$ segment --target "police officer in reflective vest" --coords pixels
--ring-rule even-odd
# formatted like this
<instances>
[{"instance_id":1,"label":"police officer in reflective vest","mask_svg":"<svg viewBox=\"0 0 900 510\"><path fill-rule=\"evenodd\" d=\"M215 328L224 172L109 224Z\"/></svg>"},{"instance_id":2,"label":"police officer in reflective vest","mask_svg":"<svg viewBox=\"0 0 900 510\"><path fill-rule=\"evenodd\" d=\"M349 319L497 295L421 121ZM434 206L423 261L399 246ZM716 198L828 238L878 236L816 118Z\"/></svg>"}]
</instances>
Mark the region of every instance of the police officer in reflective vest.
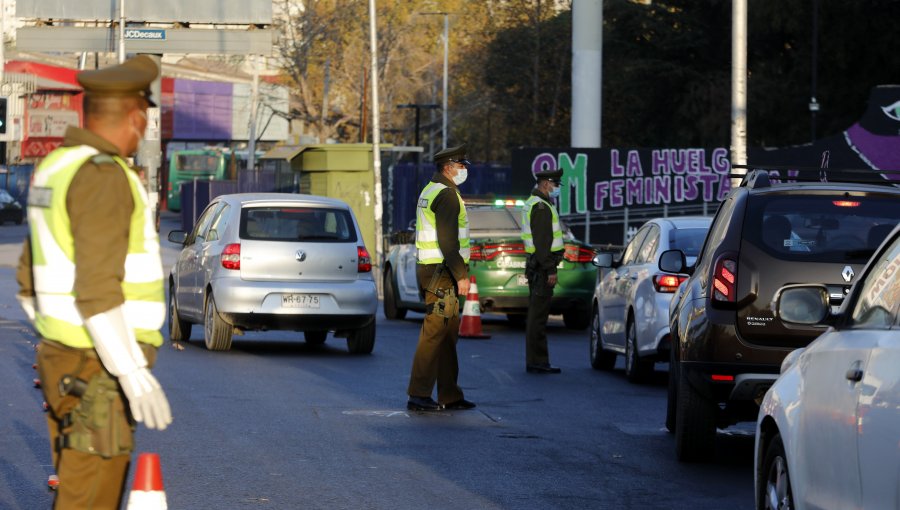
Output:
<instances>
[{"instance_id":1,"label":"police officer in reflective vest","mask_svg":"<svg viewBox=\"0 0 900 510\"><path fill-rule=\"evenodd\" d=\"M28 199L29 236L21 254L17 276L20 287L18 297L41 339L37 351L37 363L45 400L49 404L48 423L53 460L60 482L54 508L119 509L133 446L133 432L137 421L152 429L165 429L172 421L169 404L151 369L163 339L160 332L166 313L159 242L144 185L125 159L136 152L147 124L146 110L153 105L149 88L160 72L156 63L148 56L138 56L120 65L78 73L77 78L85 91L85 128L69 127L62 146L49 154L35 170Z\"/></svg>"},{"instance_id":2,"label":"police officer in reflective vest","mask_svg":"<svg viewBox=\"0 0 900 510\"><path fill-rule=\"evenodd\" d=\"M528 279L530 293L526 329L526 371L530 373L560 373L561 369L550 364L547 343L546 329L554 287L557 282L557 266L562 258L564 247L560 222L556 209L549 199L558 196L562 170L544 171L536 173L537 183L522 211L522 237L527 255L526 262L526 275Z\"/></svg>"},{"instance_id":3,"label":"police officer in reflective vest","mask_svg":"<svg viewBox=\"0 0 900 510\"><path fill-rule=\"evenodd\" d=\"M416 224L417 282L425 297L426 313L413 361L408 390L407 409L419 411L438 411L442 409L471 409L476 405L465 398L458 384L458 361L456 348L459 326L459 296L466 296L469 287L468 264L470 251L467 213L457 186L466 180L468 162L465 158L465 145L442 150L434 155L434 162L437 170L418 198ZM437 383L437 403L431 396Z\"/></svg>"}]
</instances>

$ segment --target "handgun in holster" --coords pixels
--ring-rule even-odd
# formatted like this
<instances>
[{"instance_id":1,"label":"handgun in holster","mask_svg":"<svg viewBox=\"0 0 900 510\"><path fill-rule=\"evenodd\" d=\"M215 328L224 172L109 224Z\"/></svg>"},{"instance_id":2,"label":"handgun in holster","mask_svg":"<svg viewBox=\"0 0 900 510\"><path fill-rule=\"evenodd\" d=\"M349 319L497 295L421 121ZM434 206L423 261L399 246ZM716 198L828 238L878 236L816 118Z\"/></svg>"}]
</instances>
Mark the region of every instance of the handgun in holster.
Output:
<instances>
[{"instance_id":1,"label":"handgun in holster","mask_svg":"<svg viewBox=\"0 0 900 510\"><path fill-rule=\"evenodd\" d=\"M437 288L444 266L440 264L433 274L429 284L424 291L434 294L439 300L426 307L426 314L434 313L436 315L445 319L449 319L455 317L459 312L459 300L453 287L445 289Z\"/></svg>"}]
</instances>

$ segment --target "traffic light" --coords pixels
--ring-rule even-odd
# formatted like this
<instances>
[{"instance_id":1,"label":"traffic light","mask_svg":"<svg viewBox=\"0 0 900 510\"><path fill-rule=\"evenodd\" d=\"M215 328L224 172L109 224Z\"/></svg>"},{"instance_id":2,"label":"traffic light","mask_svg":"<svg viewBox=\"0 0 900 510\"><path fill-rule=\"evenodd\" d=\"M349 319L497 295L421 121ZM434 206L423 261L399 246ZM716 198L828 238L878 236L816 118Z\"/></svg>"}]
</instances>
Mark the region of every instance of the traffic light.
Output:
<instances>
[{"instance_id":1,"label":"traffic light","mask_svg":"<svg viewBox=\"0 0 900 510\"><path fill-rule=\"evenodd\" d=\"M7 134L7 107L8 97L0 97L0 134Z\"/></svg>"}]
</instances>

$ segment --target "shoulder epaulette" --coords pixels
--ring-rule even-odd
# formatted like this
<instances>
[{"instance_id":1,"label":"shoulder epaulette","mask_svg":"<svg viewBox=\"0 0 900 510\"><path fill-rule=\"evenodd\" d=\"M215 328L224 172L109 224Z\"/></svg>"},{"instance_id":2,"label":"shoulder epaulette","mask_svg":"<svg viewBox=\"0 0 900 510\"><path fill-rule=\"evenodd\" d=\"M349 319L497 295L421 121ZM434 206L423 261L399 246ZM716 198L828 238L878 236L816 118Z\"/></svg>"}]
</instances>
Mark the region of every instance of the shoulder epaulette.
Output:
<instances>
[{"instance_id":1,"label":"shoulder epaulette","mask_svg":"<svg viewBox=\"0 0 900 510\"><path fill-rule=\"evenodd\" d=\"M103 153L92 156L90 159L91 162L98 165L105 164L116 164L116 163L113 157L107 154L101 154Z\"/></svg>"}]
</instances>

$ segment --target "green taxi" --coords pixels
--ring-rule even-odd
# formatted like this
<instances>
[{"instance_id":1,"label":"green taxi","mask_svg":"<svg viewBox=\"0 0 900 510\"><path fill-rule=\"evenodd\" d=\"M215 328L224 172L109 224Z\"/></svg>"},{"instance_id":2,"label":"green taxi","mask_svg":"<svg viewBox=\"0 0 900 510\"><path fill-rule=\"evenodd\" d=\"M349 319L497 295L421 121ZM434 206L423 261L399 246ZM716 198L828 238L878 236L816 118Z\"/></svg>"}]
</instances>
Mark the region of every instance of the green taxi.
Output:
<instances>
[{"instance_id":1,"label":"green taxi","mask_svg":"<svg viewBox=\"0 0 900 510\"><path fill-rule=\"evenodd\" d=\"M466 200L470 228L471 250L469 269L476 281L482 313L504 313L513 324L523 325L527 314L529 291L525 273L526 253L521 238L522 200L498 200L491 202ZM590 322L590 306L598 270L590 263L596 251L576 239L563 224L565 244L564 256L558 267L558 281L551 303L551 314L561 314L567 327L573 329L586 329ZM418 288L415 275L416 255L414 235L393 236L399 242L390 248L383 271L384 312L387 319L403 319L407 310L424 311L424 302Z\"/></svg>"}]
</instances>

